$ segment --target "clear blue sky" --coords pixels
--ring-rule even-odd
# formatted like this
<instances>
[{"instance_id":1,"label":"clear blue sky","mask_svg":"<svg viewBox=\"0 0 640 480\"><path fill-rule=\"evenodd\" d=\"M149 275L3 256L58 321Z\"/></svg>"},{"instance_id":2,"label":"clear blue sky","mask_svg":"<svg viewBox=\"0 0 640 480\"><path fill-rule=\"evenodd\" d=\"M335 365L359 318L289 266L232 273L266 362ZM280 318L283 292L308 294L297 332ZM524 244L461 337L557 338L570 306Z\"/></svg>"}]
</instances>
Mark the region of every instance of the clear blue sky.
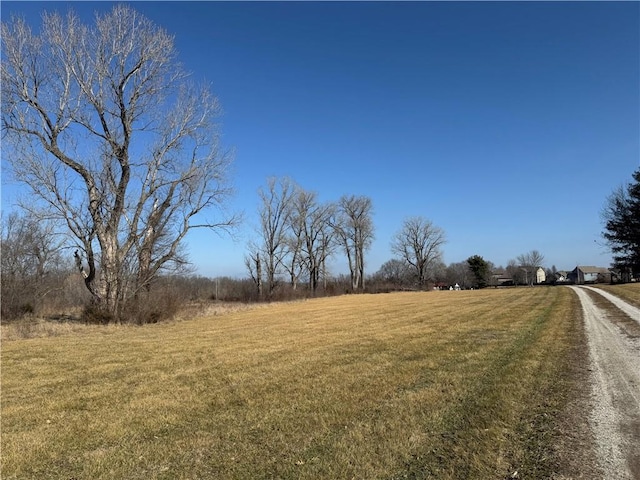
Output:
<instances>
[{"instance_id":1,"label":"clear blue sky","mask_svg":"<svg viewBox=\"0 0 640 480\"><path fill-rule=\"evenodd\" d=\"M389 242L407 216L422 215L446 231L445 263L458 262L476 253L498 265L536 248L545 256L545 265L567 270L579 264L608 266L611 254L602 246L600 213L606 197L640 166L640 2L406 2L315 2L311 3L231 2L133 2L132 6L174 35L180 59L196 78L209 80L225 111L222 128L225 144L236 149L234 180L237 193L230 207L245 212L247 221L233 241L201 230L188 237L189 249L201 275L246 276L243 260L258 205L257 190L269 176L290 176L306 189L317 191L323 201L337 200L342 194L367 195L373 200L376 239L366 259L371 274L392 257ZM83 17L111 7L111 3L2 2L3 21L16 12L36 23L43 8L64 12L69 5ZM10 204L14 188L3 185L3 208ZM344 261L336 259L333 273L347 273Z\"/></svg>"}]
</instances>

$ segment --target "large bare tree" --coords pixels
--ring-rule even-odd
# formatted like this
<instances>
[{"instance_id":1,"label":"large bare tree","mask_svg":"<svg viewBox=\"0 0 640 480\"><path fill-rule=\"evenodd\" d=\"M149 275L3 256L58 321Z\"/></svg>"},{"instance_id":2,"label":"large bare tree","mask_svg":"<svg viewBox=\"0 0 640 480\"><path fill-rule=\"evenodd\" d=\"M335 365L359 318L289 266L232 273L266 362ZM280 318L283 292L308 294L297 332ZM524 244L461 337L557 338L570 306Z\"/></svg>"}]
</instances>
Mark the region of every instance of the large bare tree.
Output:
<instances>
[{"instance_id":1,"label":"large bare tree","mask_svg":"<svg viewBox=\"0 0 640 480\"><path fill-rule=\"evenodd\" d=\"M293 244L301 249L294 254L299 255L309 276L309 286L312 293L316 293L321 277L326 277L326 260L333 252L334 244L334 234L330 222L331 217L334 211L334 205L329 203L325 204L319 202L315 192L307 191L301 188L297 188L292 199L292 208L289 219L289 226L294 235Z\"/></svg>"},{"instance_id":2,"label":"large bare tree","mask_svg":"<svg viewBox=\"0 0 640 480\"><path fill-rule=\"evenodd\" d=\"M266 188L259 189L260 204L259 211L260 226L259 231L261 245L259 248L262 252L267 288L267 295L271 297L278 284L278 277L283 269L283 261L288 250L287 235L287 229L291 212L293 195L298 188L293 181L286 177L278 179L270 176L267 180Z\"/></svg>"},{"instance_id":3,"label":"large bare tree","mask_svg":"<svg viewBox=\"0 0 640 480\"><path fill-rule=\"evenodd\" d=\"M295 200L298 194L297 188L293 196L290 214L288 218L285 240L285 254L281 263L284 269L289 277L292 290L297 290L298 283L306 269L306 262L303 253L303 246L305 243L305 223L297 212Z\"/></svg>"},{"instance_id":4,"label":"large bare tree","mask_svg":"<svg viewBox=\"0 0 640 480\"><path fill-rule=\"evenodd\" d=\"M364 290L365 285L364 258L364 253L370 246L374 237L374 230L372 218L373 208L371 198L364 196L345 195L341 197L337 204L333 225L337 241L346 254L350 272L351 288L355 290L359 289Z\"/></svg>"},{"instance_id":5,"label":"large bare tree","mask_svg":"<svg viewBox=\"0 0 640 480\"><path fill-rule=\"evenodd\" d=\"M232 225L234 218L221 212L231 191L227 175L231 156L220 147L217 119L221 108L207 86L195 86L177 62L172 36L129 7L120 4L107 13L96 16L93 25L83 25L76 14L44 14L40 33L34 33L24 20L16 18L2 25L2 126L4 137L4 157L11 162L16 178L30 187L32 194L29 207L42 206L49 217L64 221L80 247L76 257L86 284L96 301L117 319L126 300L144 290L161 270L176 267L185 262L179 247L190 229L198 227L223 228Z\"/></svg>"},{"instance_id":6,"label":"large bare tree","mask_svg":"<svg viewBox=\"0 0 640 480\"><path fill-rule=\"evenodd\" d=\"M401 260L407 262L413 269L415 273L417 282L419 288L424 288L429 277L430 268L434 266L441 257L440 247L445 243L445 235L443 230L436 226L430 221L422 217L412 217L405 220L401 229L393 238L391 245L392 252L399 256Z\"/></svg>"}]
</instances>

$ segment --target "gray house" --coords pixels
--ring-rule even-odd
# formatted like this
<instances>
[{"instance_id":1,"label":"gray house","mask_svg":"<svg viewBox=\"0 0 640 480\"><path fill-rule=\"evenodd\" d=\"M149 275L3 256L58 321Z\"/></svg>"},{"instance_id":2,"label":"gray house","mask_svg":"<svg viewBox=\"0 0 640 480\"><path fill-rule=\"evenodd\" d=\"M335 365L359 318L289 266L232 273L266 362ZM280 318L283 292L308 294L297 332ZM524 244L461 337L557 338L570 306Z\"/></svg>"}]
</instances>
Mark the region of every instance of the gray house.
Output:
<instances>
[{"instance_id":1,"label":"gray house","mask_svg":"<svg viewBox=\"0 0 640 480\"><path fill-rule=\"evenodd\" d=\"M611 273L609 269L604 267L586 266L575 266L577 267L567 274L568 280L578 284L587 283L607 283L611 281Z\"/></svg>"}]
</instances>

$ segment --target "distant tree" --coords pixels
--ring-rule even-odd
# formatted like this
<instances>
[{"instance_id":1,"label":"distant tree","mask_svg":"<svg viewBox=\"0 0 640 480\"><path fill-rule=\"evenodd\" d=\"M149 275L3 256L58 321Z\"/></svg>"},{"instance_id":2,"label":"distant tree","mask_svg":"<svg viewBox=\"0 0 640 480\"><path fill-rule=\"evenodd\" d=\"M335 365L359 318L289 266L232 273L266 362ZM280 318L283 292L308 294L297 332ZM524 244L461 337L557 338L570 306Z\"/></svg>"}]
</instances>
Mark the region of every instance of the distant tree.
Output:
<instances>
[{"instance_id":1,"label":"distant tree","mask_svg":"<svg viewBox=\"0 0 640 480\"><path fill-rule=\"evenodd\" d=\"M18 316L22 313L35 313L44 298L60 289L62 284L60 274L71 271L69 263L62 260L62 244L57 238L52 224L32 216L13 213L2 220L2 234L0 240L1 266L1 314L3 319L10 319Z\"/></svg>"},{"instance_id":2,"label":"distant tree","mask_svg":"<svg viewBox=\"0 0 640 480\"><path fill-rule=\"evenodd\" d=\"M83 25L77 14L43 14L41 33L35 34L23 19L13 18L10 24L2 22L2 114L3 148L16 178L32 191L25 208L34 211L37 203L52 218L63 224L79 246L76 257L86 285L100 309L116 320L121 319L125 304L135 300L161 272L179 271L187 260L179 249L187 233L194 228L224 229L234 224L235 218L223 212L231 190L227 175L232 157L220 147L219 104L207 87L194 86L178 62L172 36L126 5L119 4L107 13L96 15L94 24Z\"/></svg>"},{"instance_id":3,"label":"distant tree","mask_svg":"<svg viewBox=\"0 0 640 480\"><path fill-rule=\"evenodd\" d=\"M553 266L550 268L546 268L545 270L546 282L555 284L555 283L557 279L557 269L555 265L551 265Z\"/></svg>"},{"instance_id":4,"label":"distant tree","mask_svg":"<svg viewBox=\"0 0 640 480\"><path fill-rule=\"evenodd\" d=\"M410 286L413 280L414 275L410 266L407 262L397 259L391 259L381 265L381 266L374 276L376 281L380 282L387 285L391 285L397 288L402 288Z\"/></svg>"},{"instance_id":5,"label":"distant tree","mask_svg":"<svg viewBox=\"0 0 640 480\"><path fill-rule=\"evenodd\" d=\"M633 173L633 182L618 188L608 197L602 213L604 224L603 236L610 248L613 255L613 266L621 270L624 280L629 280L631 275L640 273L640 168Z\"/></svg>"},{"instance_id":6,"label":"distant tree","mask_svg":"<svg viewBox=\"0 0 640 480\"><path fill-rule=\"evenodd\" d=\"M498 277L496 274L499 272L504 272L504 268L500 266L496 266L493 262L487 261L489 273L487 286L494 286L492 287L498 286Z\"/></svg>"},{"instance_id":7,"label":"distant tree","mask_svg":"<svg viewBox=\"0 0 640 480\"><path fill-rule=\"evenodd\" d=\"M279 178L272 177L267 179L267 185L265 189L260 188L259 193L260 200L259 213L260 224L258 229L259 241L259 246L254 246L253 250L251 264L255 270L258 251L262 253L262 260L266 282L267 297L271 298L278 284L278 277L284 268L283 263L287 250L287 229L291 213L293 196L297 188L294 182L288 178Z\"/></svg>"},{"instance_id":8,"label":"distant tree","mask_svg":"<svg viewBox=\"0 0 640 480\"><path fill-rule=\"evenodd\" d=\"M467 258L467 263L473 275L474 279L474 286L477 288L485 288L489 284L492 272L491 264L485 260L482 256L476 255Z\"/></svg>"},{"instance_id":9,"label":"distant tree","mask_svg":"<svg viewBox=\"0 0 640 480\"><path fill-rule=\"evenodd\" d=\"M301 191L298 186L294 192L291 201L291 209L286 226L285 247L285 252L281 263L289 278L291 288L295 293L299 281L306 269L306 264L303 252L303 246L305 243L305 222L296 208L296 199Z\"/></svg>"},{"instance_id":10,"label":"distant tree","mask_svg":"<svg viewBox=\"0 0 640 480\"><path fill-rule=\"evenodd\" d=\"M537 250L533 250L527 253L517 256L517 260L521 269L525 272L525 282L529 285L533 285L536 280L536 273L537 269L541 267L544 260L544 256Z\"/></svg>"},{"instance_id":11,"label":"distant tree","mask_svg":"<svg viewBox=\"0 0 640 480\"><path fill-rule=\"evenodd\" d=\"M298 188L293 196L290 223L291 227L300 243L300 249L301 259L309 276L309 285L311 292L315 294L320 284L320 278L326 278L326 260L333 252L335 244L333 230L330 225L330 220L335 208L333 204L323 204L318 201L316 193Z\"/></svg>"},{"instance_id":12,"label":"distant tree","mask_svg":"<svg viewBox=\"0 0 640 480\"><path fill-rule=\"evenodd\" d=\"M526 284L528 279L528 275L524 272L526 272L518 262L514 259L509 259L506 269L507 274L512 278L514 285L519 285Z\"/></svg>"},{"instance_id":13,"label":"distant tree","mask_svg":"<svg viewBox=\"0 0 640 480\"><path fill-rule=\"evenodd\" d=\"M352 290L364 290L365 284L365 268L364 253L372 244L374 230L372 218L373 208L371 198L364 196L345 196L341 197L336 206L335 217L332 222L337 242L346 254L350 273L351 286Z\"/></svg>"},{"instance_id":14,"label":"distant tree","mask_svg":"<svg viewBox=\"0 0 640 480\"><path fill-rule=\"evenodd\" d=\"M436 283L447 283L447 266L442 259L442 256L441 256L433 262L431 266L429 275L431 280Z\"/></svg>"},{"instance_id":15,"label":"distant tree","mask_svg":"<svg viewBox=\"0 0 640 480\"><path fill-rule=\"evenodd\" d=\"M441 257L441 247L445 242L445 235L443 230L436 226L430 221L422 217L412 217L405 220L401 229L393 238L391 245L392 252L398 255L400 259L407 263L413 268L419 288L424 288L431 272L430 270Z\"/></svg>"},{"instance_id":16,"label":"distant tree","mask_svg":"<svg viewBox=\"0 0 640 480\"><path fill-rule=\"evenodd\" d=\"M249 252L245 256L244 261L251 279L255 283L257 298L261 299L263 295L263 279L262 268L263 262L261 256L261 250L255 246L251 246Z\"/></svg>"},{"instance_id":17,"label":"distant tree","mask_svg":"<svg viewBox=\"0 0 640 480\"><path fill-rule=\"evenodd\" d=\"M457 262L449 264L446 269L446 282L449 286L453 286L456 284L463 288L467 288L471 286L473 281L473 274L470 269L468 262Z\"/></svg>"}]
</instances>

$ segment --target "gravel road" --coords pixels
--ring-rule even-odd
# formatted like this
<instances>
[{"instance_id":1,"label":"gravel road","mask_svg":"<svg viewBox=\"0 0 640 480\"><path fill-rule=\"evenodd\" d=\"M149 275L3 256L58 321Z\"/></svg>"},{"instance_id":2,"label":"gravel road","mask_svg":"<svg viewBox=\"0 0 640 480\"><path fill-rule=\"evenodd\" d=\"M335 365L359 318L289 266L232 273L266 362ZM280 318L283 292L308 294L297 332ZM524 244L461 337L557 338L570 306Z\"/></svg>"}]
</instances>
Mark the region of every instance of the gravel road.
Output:
<instances>
[{"instance_id":1,"label":"gravel road","mask_svg":"<svg viewBox=\"0 0 640 480\"><path fill-rule=\"evenodd\" d=\"M605 291L589 287L571 287L581 301L588 340L592 377L592 396L593 408L591 413L590 422L597 444L598 461L606 479L631 479L640 480L640 338L636 335L630 334L623 323L615 321L616 317L626 316L625 321L633 320L640 323L640 310ZM598 306L588 293L590 291L601 295L612 304L611 308Z\"/></svg>"}]
</instances>

